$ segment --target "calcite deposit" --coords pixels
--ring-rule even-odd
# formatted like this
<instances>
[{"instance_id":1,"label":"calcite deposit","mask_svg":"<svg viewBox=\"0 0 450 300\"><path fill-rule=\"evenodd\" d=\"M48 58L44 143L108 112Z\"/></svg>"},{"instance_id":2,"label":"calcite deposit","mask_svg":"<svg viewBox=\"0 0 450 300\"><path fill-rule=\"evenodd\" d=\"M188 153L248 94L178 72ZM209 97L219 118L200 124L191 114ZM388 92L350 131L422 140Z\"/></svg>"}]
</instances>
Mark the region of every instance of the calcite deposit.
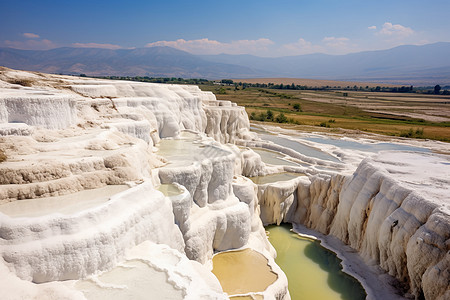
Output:
<instances>
[{"instance_id":1,"label":"calcite deposit","mask_svg":"<svg viewBox=\"0 0 450 300\"><path fill-rule=\"evenodd\" d=\"M269 142L251 131L245 109L230 102L217 100L212 93L201 91L198 87L82 78L19 71L2 68L0 74L0 216L0 288L7 299L95 299L108 297L114 299L154 297L176 299L228 299L218 280L211 272L213 254L224 251L250 248L264 256L277 278L265 291L248 292L244 296L268 299L290 299L286 277L273 260L276 254L266 237L263 225L286 222L302 224L323 234L333 235L357 251L368 265L377 264L404 287L399 293L419 299L449 299L449 240L450 230L448 190L450 179L448 156L428 153L381 152L369 154L327 147L327 155L315 157L288 146L293 141ZM256 184L248 178L285 172L299 176L274 177L284 180ZM266 163L260 154L263 149L277 151L264 154L278 156ZM365 283L369 296L376 283Z\"/></svg>"}]
</instances>

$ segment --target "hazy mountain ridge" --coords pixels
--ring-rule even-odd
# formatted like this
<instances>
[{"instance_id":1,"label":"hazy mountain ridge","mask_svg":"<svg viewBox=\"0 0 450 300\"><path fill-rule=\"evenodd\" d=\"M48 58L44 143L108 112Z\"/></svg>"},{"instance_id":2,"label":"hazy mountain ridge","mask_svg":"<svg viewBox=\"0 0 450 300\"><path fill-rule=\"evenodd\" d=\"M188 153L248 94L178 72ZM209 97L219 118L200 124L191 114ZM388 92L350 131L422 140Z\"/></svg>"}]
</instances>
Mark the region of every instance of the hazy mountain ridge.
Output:
<instances>
[{"instance_id":1,"label":"hazy mountain ridge","mask_svg":"<svg viewBox=\"0 0 450 300\"><path fill-rule=\"evenodd\" d=\"M237 62L243 66L252 67L256 69L271 70L270 77L289 77L304 78L369 81L380 81L398 83L405 83L410 80L412 84L421 83L425 84L440 83L450 83L450 43L436 43L420 46L401 46L387 50L369 51L340 55L314 54L273 58L265 58L248 55L229 55L201 56L205 59L223 63Z\"/></svg>"},{"instance_id":2,"label":"hazy mountain ridge","mask_svg":"<svg viewBox=\"0 0 450 300\"><path fill-rule=\"evenodd\" d=\"M55 73L72 74L84 73L88 75L158 76L194 78L199 77L211 79L228 78L285 77L344 80L373 81L419 85L450 84L450 43L441 43L418 46L407 45L385 50L369 51L340 55L314 54L269 58L246 55L195 55L169 47L158 47L114 50L91 48L58 48L45 51L31 50L21 50L9 48L0 48L0 65L12 68Z\"/></svg>"},{"instance_id":3,"label":"hazy mountain ridge","mask_svg":"<svg viewBox=\"0 0 450 300\"><path fill-rule=\"evenodd\" d=\"M262 74L247 67L207 61L197 56L169 47L159 47L132 49L123 49L115 50L92 48L73 48L65 47L45 51L35 50L21 50L9 48L0 48L0 65L12 68L52 73L75 74L83 73L95 76L108 75L131 76L157 76L190 77L202 77L213 78L230 77L235 74L245 74L244 76L253 76Z\"/></svg>"}]
</instances>

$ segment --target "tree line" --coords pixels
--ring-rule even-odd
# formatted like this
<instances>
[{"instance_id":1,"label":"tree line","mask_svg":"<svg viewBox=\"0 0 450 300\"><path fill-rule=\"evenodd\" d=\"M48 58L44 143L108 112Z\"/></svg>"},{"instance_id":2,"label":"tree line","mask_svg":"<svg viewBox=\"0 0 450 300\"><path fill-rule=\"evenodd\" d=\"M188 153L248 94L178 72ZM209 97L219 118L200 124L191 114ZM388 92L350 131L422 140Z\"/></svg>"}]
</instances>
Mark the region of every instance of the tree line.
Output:
<instances>
[{"instance_id":1,"label":"tree line","mask_svg":"<svg viewBox=\"0 0 450 300\"><path fill-rule=\"evenodd\" d=\"M235 82L230 79L223 79L219 81L199 78L189 78L187 79L179 77L160 77L138 76L92 76L95 78L117 80L122 80L157 83L178 84L190 84L197 85L201 84L210 85L217 84L221 85L234 86L235 90L250 88L262 88L278 90L307 90L324 91L331 90L358 91L382 92L405 93L418 93L425 94L450 95L450 86L441 87L440 85L425 87L404 86L394 87L388 87L378 86L374 87L364 86L329 86L329 85L320 87L303 85L297 85L293 83L289 84L261 83L257 83ZM79 77L86 77L86 74L80 74Z\"/></svg>"},{"instance_id":2,"label":"tree line","mask_svg":"<svg viewBox=\"0 0 450 300\"><path fill-rule=\"evenodd\" d=\"M330 85L320 87L303 85L296 85L293 83L289 84L259 83L233 82L233 80L221 80L222 84L230 85L234 85L236 90L240 88L244 89L252 87L253 88L261 88L281 90L305 90L324 91L331 90L358 91L381 92L404 93L418 93L427 94L446 95L450 95L450 86L445 86L443 90L440 85L431 86L427 87L421 87L417 88L412 85L408 86L391 87L379 86L374 87L364 86L356 86L358 85L350 86L328 86Z\"/></svg>"},{"instance_id":3,"label":"tree line","mask_svg":"<svg viewBox=\"0 0 450 300\"><path fill-rule=\"evenodd\" d=\"M206 79L196 78L185 79L180 77L159 77L139 76L97 76L93 78L119 80L135 81L144 82L158 83L175 84L196 84L194 85L203 84L207 84L212 82ZM80 74L82 78L84 74Z\"/></svg>"}]
</instances>

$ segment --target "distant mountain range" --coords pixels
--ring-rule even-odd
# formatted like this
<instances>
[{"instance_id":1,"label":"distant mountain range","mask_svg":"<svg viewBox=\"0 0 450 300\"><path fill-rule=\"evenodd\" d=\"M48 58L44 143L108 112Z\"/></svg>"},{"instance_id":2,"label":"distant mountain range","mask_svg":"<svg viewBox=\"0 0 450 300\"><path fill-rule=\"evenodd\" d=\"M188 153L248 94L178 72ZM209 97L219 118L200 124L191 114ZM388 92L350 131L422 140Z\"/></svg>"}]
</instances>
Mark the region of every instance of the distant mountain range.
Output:
<instances>
[{"instance_id":1,"label":"distant mountain range","mask_svg":"<svg viewBox=\"0 0 450 300\"><path fill-rule=\"evenodd\" d=\"M142 76L165 77L200 78L228 78L232 75L241 74L245 77L254 77L258 73L246 67L224 63L212 62L186 52L169 47L156 47L133 49L123 49L115 50L92 48L74 48L64 47L44 51L40 50L21 50L9 48L0 48L0 65L11 68L51 73L74 74L85 74L89 76L115 75L120 76Z\"/></svg>"},{"instance_id":2,"label":"distant mountain range","mask_svg":"<svg viewBox=\"0 0 450 300\"><path fill-rule=\"evenodd\" d=\"M266 58L249 55L195 55L169 47L158 47L114 50L90 48L58 48L44 51L40 50L21 50L9 48L0 48L0 65L12 68L50 73L77 74L83 73L89 76L114 75L121 76L137 76L203 78L212 79L235 78L282 77L360 81L422 85L450 85L450 43L443 42L419 46L401 46L387 50L370 51L341 55L314 54L271 58Z\"/></svg>"}]
</instances>

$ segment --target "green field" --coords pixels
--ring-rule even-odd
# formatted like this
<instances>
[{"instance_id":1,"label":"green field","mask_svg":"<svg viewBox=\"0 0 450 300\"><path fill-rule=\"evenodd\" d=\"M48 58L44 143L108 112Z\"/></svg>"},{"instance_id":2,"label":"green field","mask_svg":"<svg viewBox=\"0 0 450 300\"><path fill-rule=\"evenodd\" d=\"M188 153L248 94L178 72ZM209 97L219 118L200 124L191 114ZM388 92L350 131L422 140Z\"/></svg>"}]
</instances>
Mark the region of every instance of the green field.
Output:
<instances>
[{"instance_id":1,"label":"green field","mask_svg":"<svg viewBox=\"0 0 450 300\"><path fill-rule=\"evenodd\" d=\"M231 86L221 86L209 84L202 84L198 86L204 91L212 91L219 100L230 100L241 106L245 106L250 118L259 121L270 122L271 120L264 118L269 110L274 114L274 123L281 112L287 119L280 118L277 120L292 124L317 126L316 129L336 132L342 129L350 129L392 136L398 136L445 141L450 143L450 96L407 93L398 93L351 91L284 90L252 87L246 88Z\"/></svg>"}]
</instances>

